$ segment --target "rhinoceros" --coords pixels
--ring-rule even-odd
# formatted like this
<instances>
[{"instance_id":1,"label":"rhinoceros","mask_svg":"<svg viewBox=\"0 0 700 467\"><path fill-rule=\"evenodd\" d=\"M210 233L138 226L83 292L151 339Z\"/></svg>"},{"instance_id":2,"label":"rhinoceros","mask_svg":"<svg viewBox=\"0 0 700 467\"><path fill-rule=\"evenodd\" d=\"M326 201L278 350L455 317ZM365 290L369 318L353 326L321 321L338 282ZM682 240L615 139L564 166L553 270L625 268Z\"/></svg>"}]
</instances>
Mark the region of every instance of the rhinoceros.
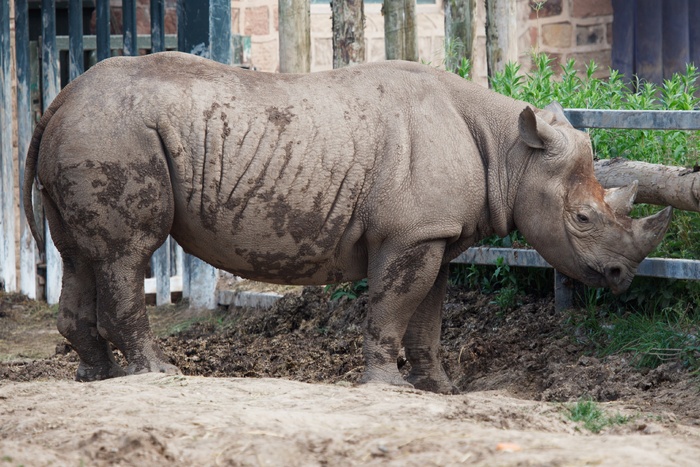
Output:
<instances>
[{"instance_id":1,"label":"rhinoceros","mask_svg":"<svg viewBox=\"0 0 700 467\"><path fill-rule=\"evenodd\" d=\"M26 162L24 206L35 238L41 238L33 214L31 192L36 178L51 233L65 265L57 326L81 357L76 379L86 381L145 372L178 372L158 347L149 326L144 299L144 275L150 257L170 233L185 250L218 268L255 280L298 285L324 284L368 278L370 308L364 332L364 384L377 382L447 393L456 390L438 360L442 304L448 278L448 263L475 242L493 234L504 236L516 228L559 271L593 286L607 286L617 293L627 288L640 261L661 241L671 218L670 208L642 220L628 217L637 185L605 191L594 177L592 148L587 134L572 127L557 104L541 110L429 66L403 62L382 62L311 74L274 74L238 69L186 54L168 52L134 58L121 57L105 60L68 85L50 105L36 128ZM412 369L405 380L397 369L397 356L403 346ZM124 370L115 362L110 343L121 351L129 364Z\"/></svg>"}]
</instances>

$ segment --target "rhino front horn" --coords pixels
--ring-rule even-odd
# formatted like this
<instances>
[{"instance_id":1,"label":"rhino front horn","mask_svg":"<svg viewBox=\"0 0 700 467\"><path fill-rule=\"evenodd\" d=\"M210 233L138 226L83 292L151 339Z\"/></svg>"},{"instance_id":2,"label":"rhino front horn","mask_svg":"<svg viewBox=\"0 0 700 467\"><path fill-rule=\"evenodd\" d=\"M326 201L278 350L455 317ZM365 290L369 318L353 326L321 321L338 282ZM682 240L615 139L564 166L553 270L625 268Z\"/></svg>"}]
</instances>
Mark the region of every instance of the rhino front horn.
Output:
<instances>
[{"instance_id":1,"label":"rhino front horn","mask_svg":"<svg viewBox=\"0 0 700 467\"><path fill-rule=\"evenodd\" d=\"M632 228L635 241L642 256L639 260L640 261L656 248L663 238L670 224L672 216L672 207L670 205L656 214L645 218L634 220Z\"/></svg>"},{"instance_id":2,"label":"rhino front horn","mask_svg":"<svg viewBox=\"0 0 700 467\"><path fill-rule=\"evenodd\" d=\"M638 189L638 181L636 180L631 183L623 187L617 188L613 188L605 190L605 201L611 208L617 216L627 216L632 209L634 201L635 201Z\"/></svg>"}]
</instances>

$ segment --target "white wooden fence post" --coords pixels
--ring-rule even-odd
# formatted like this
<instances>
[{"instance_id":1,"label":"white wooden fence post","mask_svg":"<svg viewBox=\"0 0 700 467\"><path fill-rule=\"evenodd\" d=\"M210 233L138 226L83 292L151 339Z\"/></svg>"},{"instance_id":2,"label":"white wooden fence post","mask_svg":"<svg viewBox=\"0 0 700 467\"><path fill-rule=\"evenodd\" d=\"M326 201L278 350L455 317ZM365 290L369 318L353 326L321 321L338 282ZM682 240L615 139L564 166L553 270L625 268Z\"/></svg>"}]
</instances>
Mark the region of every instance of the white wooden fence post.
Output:
<instances>
[{"instance_id":1,"label":"white wooden fence post","mask_svg":"<svg viewBox=\"0 0 700 467\"><path fill-rule=\"evenodd\" d=\"M13 132L13 125L11 62L9 9L10 5L9 1L1 1L0 6L0 281L5 290L12 292L16 291L17 280L16 274L15 239L14 184L13 178L14 172L12 138Z\"/></svg>"},{"instance_id":2,"label":"white wooden fence post","mask_svg":"<svg viewBox=\"0 0 700 467\"><path fill-rule=\"evenodd\" d=\"M171 304L171 287L170 280L171 274L170 241L170 236L168 236L163 244L155 252L152 259L152 263L153 274L156 279L156 305L159 306L167 304Z\"/></svg>"},{"instance_id":3,"label":"white wooden fence post","mask_svg":"<svg viewBox=\"0 0 700 467\"><path fill-rule=\"evenodd\" d=\"M60 91L58 56L56 42L55 13L55 0L42 0L42 71L43 107L45 111ZM62 276L62 261L59 253L52 241L47 222L45 228L46 272L46 299L49 305L58 303L60 296Z\"/></svg>"},{"instance_id":4,"label":"white wooden fence post","mask_svg":"<svg viewBox=\"0 0 700 467\"><path fill-rule=\"evenodd\" d=\"M23 185L26 157L32 135L33 126L32 117L33 113L30 94L31 78L28 15L28 5L27 0L16 1L15 19L16 51L18 144L20 226L20 292L24 294L31 299L37 299L37 290L36 245L25 216L23 201L24 192Z\"/></svg>"}]
</instances>

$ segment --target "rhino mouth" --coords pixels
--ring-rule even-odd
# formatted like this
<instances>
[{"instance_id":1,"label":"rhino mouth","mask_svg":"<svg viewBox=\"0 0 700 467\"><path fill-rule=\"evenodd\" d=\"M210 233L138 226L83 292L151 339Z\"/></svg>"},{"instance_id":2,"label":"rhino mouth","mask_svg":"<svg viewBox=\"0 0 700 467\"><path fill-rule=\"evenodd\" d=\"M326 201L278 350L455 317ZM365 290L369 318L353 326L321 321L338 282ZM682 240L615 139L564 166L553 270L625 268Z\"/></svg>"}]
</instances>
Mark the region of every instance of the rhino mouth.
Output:
<instances>
[{"instance_id":1,"label":"rhino mouth","mask_svg":"<svg viewBox=\"0 0 700 467\"><path fill-rule=\"evenodd\" d=\"M584 277L580 280L590 287L606 287L610 288L614 295L618 295L626 291L629 287L634 276L634 271L620 265L612 265L599 269L588 266L585 269Z\"/></svg>"}]
</instances>

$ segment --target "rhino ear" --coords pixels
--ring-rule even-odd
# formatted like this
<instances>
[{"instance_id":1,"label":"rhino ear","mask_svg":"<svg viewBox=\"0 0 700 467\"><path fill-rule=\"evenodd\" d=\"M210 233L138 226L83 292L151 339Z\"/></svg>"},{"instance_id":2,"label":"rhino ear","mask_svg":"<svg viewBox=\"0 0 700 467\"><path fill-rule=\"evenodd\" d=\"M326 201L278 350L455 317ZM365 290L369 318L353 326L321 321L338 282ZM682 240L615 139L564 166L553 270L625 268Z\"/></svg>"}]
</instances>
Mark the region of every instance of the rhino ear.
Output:
<instances>
[{"instance_id":1,"label":"rhino ear","mask_svg":"<svg viewBox=\"0 0 700 467\"><path fill-rule=\"evenodd\" d=\"M557 141L561 138L561 134L555 129L541 118L536 115L532 107L528 106L521 113L519 119L519 130L521 139L529 146L536 149L543 149L549 144Z\"/></svg>"}]
</instances>

